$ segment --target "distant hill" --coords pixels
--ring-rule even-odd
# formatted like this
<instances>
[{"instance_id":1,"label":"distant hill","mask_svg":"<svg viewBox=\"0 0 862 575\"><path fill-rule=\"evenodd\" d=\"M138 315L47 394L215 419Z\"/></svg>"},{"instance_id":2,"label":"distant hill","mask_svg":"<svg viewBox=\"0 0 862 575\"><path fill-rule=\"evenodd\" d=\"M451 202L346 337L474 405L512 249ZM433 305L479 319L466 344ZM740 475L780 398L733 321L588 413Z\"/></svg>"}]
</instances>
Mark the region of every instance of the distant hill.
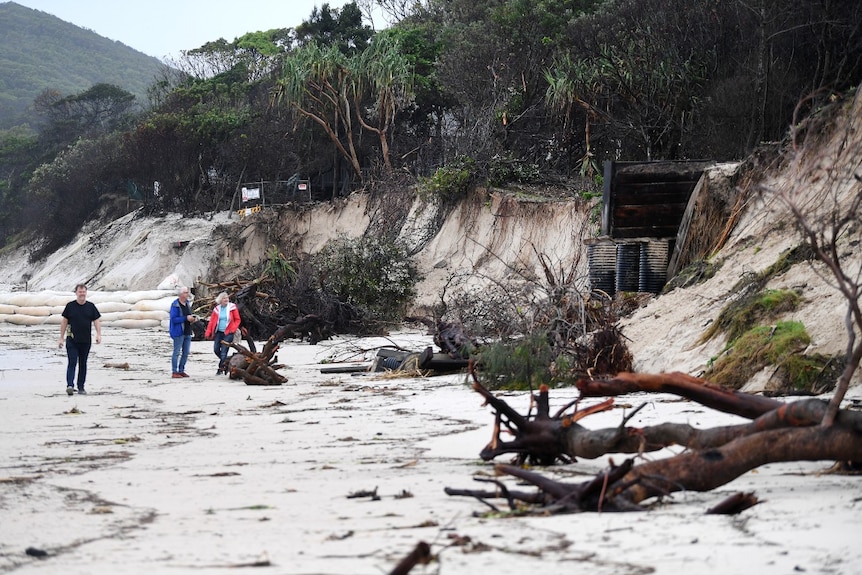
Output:
<instances>
[{"instance_id":1,"label":"distant hill","mask_svg":"<svg viewBox=\"0 0 862 575\"><path fill-rule=\"evenodd\" d=\"M28 121L28 111L35 97L47 88L57 90L64 96L81 92L98 83L114 84L136 95L140 105L147 106L146 92L162 65L160 60L41 11L22 6L13 2L0 3L0 130Z\"/></svg>"}]
</instances>

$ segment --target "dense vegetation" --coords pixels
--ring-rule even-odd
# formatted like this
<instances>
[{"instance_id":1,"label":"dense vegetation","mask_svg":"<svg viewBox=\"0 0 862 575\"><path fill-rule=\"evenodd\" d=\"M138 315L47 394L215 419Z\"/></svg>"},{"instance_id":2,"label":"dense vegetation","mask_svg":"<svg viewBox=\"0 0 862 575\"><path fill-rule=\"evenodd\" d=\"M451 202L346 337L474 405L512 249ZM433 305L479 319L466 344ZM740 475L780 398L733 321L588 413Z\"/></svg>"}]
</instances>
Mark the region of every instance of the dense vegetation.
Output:
<instances>
[{"instance_id":1,"label":"dense vegetation","mask_svg":"<svg viewBox=\"0 0 862 575\"><path fill-rule=\"evenodd\" d=\"M243 182L311 180L316 199L326 199L359 187L425 182L432 193L448 197L466 185L596 177L607 159L739 159L764 142L783 139L795 106L804 98L811 109L858 83L862 70L862 5L854 0L428 0L360 0L335 10L325 4L298 27L252 32L231 42L218 40L188 52L150 86L146 111L137 110L128 90L106 81L72 92L48 85L33 104L41 123L11 127L0 134L0 238L5 244L22 232L36 231L45 238L33 255L45 254L63 243L114 194L141 200L151 209L197 212L228 208ZM362 11L374 3L388 12L397 23L377 33L363 22ZM52 53L68 49L46 43Z\"/></svg>"}]
</instances>

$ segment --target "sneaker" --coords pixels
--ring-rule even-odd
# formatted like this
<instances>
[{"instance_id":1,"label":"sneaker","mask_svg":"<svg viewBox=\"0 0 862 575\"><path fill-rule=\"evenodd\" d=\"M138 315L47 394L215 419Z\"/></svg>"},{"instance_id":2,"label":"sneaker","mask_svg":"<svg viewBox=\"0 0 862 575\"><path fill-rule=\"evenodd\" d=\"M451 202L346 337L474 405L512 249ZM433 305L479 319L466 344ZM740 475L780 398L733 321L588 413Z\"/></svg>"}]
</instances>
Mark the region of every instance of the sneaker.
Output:
<instances>
[{"instance_id":1,"label":"sneaker","mask_svg":"<svg viewBox=\"0 0 862 575\"><path fill-rule=\"evenodd\" d=\"M74 389L75 388L71 386L67 386L66 391L67 395L71 396L72 394L73 396Z\"/></svg>"},{"instance_id":2,"label":"sneaker","mask_svg":"<svg viewBox=\"0 0 862 575\"><path fill-rule=\"evenodd\" d=\"M179 373L180 372L175 372L172 374L172 378L181 378L184 376Z\"/></svg>"},{"instance_id":3,"label":"sneaker","mask_svg":"<svg viewBox=\"0 0 862 575\"><path fill-rule=\"evenodd\" d=\"M87 394L86 390L83 388L79 388L78 390L78 394L80 395L84 395Z\"/></svg>"},{"instance_id":4,"label":"sneaker","mask_svg":"<svg viewBox=\"0 0 862 575\"><path fill-rule=\"evenodd\" d=\"M222 375L222 370L220 369L218 369L216 373L217 377L219 375Z\"/></svg>"},{"instance_id":5,"label":"sneaker","mask_svg":"<svg viewBox=\"0 0 862 575\"><path fill-rule=\"evenodd\" d=\"M188 374L184 372L180 372L179 375L184 378L191 377Z\"/></svg>"}]
</instances>

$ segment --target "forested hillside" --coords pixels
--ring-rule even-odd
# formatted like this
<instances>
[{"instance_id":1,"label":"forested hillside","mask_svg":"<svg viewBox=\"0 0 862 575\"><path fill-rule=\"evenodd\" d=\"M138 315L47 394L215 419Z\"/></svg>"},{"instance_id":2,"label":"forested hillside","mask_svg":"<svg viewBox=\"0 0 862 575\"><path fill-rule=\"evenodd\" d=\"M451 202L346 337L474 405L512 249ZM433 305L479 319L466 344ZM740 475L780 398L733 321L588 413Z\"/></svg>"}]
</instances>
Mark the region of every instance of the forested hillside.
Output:
<instances>
[{"instance_id":1,"label":"forested hillside","mask_svg":"<svg viewBox=\"0 0 862 575\"><path fill-rule=\"evenodd\" d=\"M84 221L113 206L145 206L151 212L201 213L237 207L238 190L249 182L276 200L328 200L360 188L384 194L413 187L437 202L451 203L477 185L540 187L571 196L594 194L601 184L601 167L606 160L683 159L736 160L785 137L795 110L804 116L857 84L862 76L862 4L854 0L426 0L420 2L360 0L335 10L325 4L298 27L251 32L233 42L215 41L190 52L151 87L152 109L136 112L127 86L96 78L92 86L47 94L37 103L43 122L36 133L18 129L0 133L0 237L5 243L33 232L43 239L31 243L36 258L67 242ZM372 6L387 11L395 24L376 33L361 17ZM54 34L44 61L74 50L75 34ZM297 181L311 182L304 194L297 194ZM21 7L4 3L5 11L19 14Z\"/></svg>"},{"instance_id":2,"label":"forested hillside","mask_svg":"<svg viewBox=\"0 0 862 575\"><path fill-rule=\"evenodd\" d=\"M145 105L147 89L153 82L162 66L161 62L119 42L113 41L41 11L28 8L12 2L0 3L0 70L0 129L10 128L19 124L33 121L33 116L28 112L37 97L45 90L52 90L64 95L80 92L100 83L114 84L135 95L141 105Z\"/></svg>"}]
</instances>

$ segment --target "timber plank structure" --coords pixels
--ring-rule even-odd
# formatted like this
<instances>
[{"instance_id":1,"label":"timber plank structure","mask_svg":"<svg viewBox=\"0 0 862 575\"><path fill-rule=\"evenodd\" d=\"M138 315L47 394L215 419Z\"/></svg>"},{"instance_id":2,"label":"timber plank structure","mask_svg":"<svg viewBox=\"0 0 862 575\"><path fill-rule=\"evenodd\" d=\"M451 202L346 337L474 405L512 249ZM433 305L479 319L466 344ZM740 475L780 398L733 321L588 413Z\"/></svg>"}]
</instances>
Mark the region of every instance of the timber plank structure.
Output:
<instances>
[{"instance_id":1,"label":"timber plank structure","mask_svg":"<svg viewBox=\"0 0 862 575\"><path fill-rule=\"evenodd\" d=\"M668 262L682 230L688 229L684 219L691 214L689 204L704 175L704 171L715 163L707 161L654 161L650 162L609 162L605 163L601 231L601 238L588 242L591 287L611 295L619 292L634 291L658 293L663 287L668 276Z\"/></svg>"},{"instance_id":2,"label":"timber plank structure","mask_svg":"<svg viewBox=\"0 0 862 575\"><path fill-rule=\"evenodd\" d=\"M691 194L704 172L714 162L700 161L655 161L651 162L606 162L604 170L604 180L602 222L602 235L615 240L634 239L675 239Z\"/></svg>"}]
</instances>

